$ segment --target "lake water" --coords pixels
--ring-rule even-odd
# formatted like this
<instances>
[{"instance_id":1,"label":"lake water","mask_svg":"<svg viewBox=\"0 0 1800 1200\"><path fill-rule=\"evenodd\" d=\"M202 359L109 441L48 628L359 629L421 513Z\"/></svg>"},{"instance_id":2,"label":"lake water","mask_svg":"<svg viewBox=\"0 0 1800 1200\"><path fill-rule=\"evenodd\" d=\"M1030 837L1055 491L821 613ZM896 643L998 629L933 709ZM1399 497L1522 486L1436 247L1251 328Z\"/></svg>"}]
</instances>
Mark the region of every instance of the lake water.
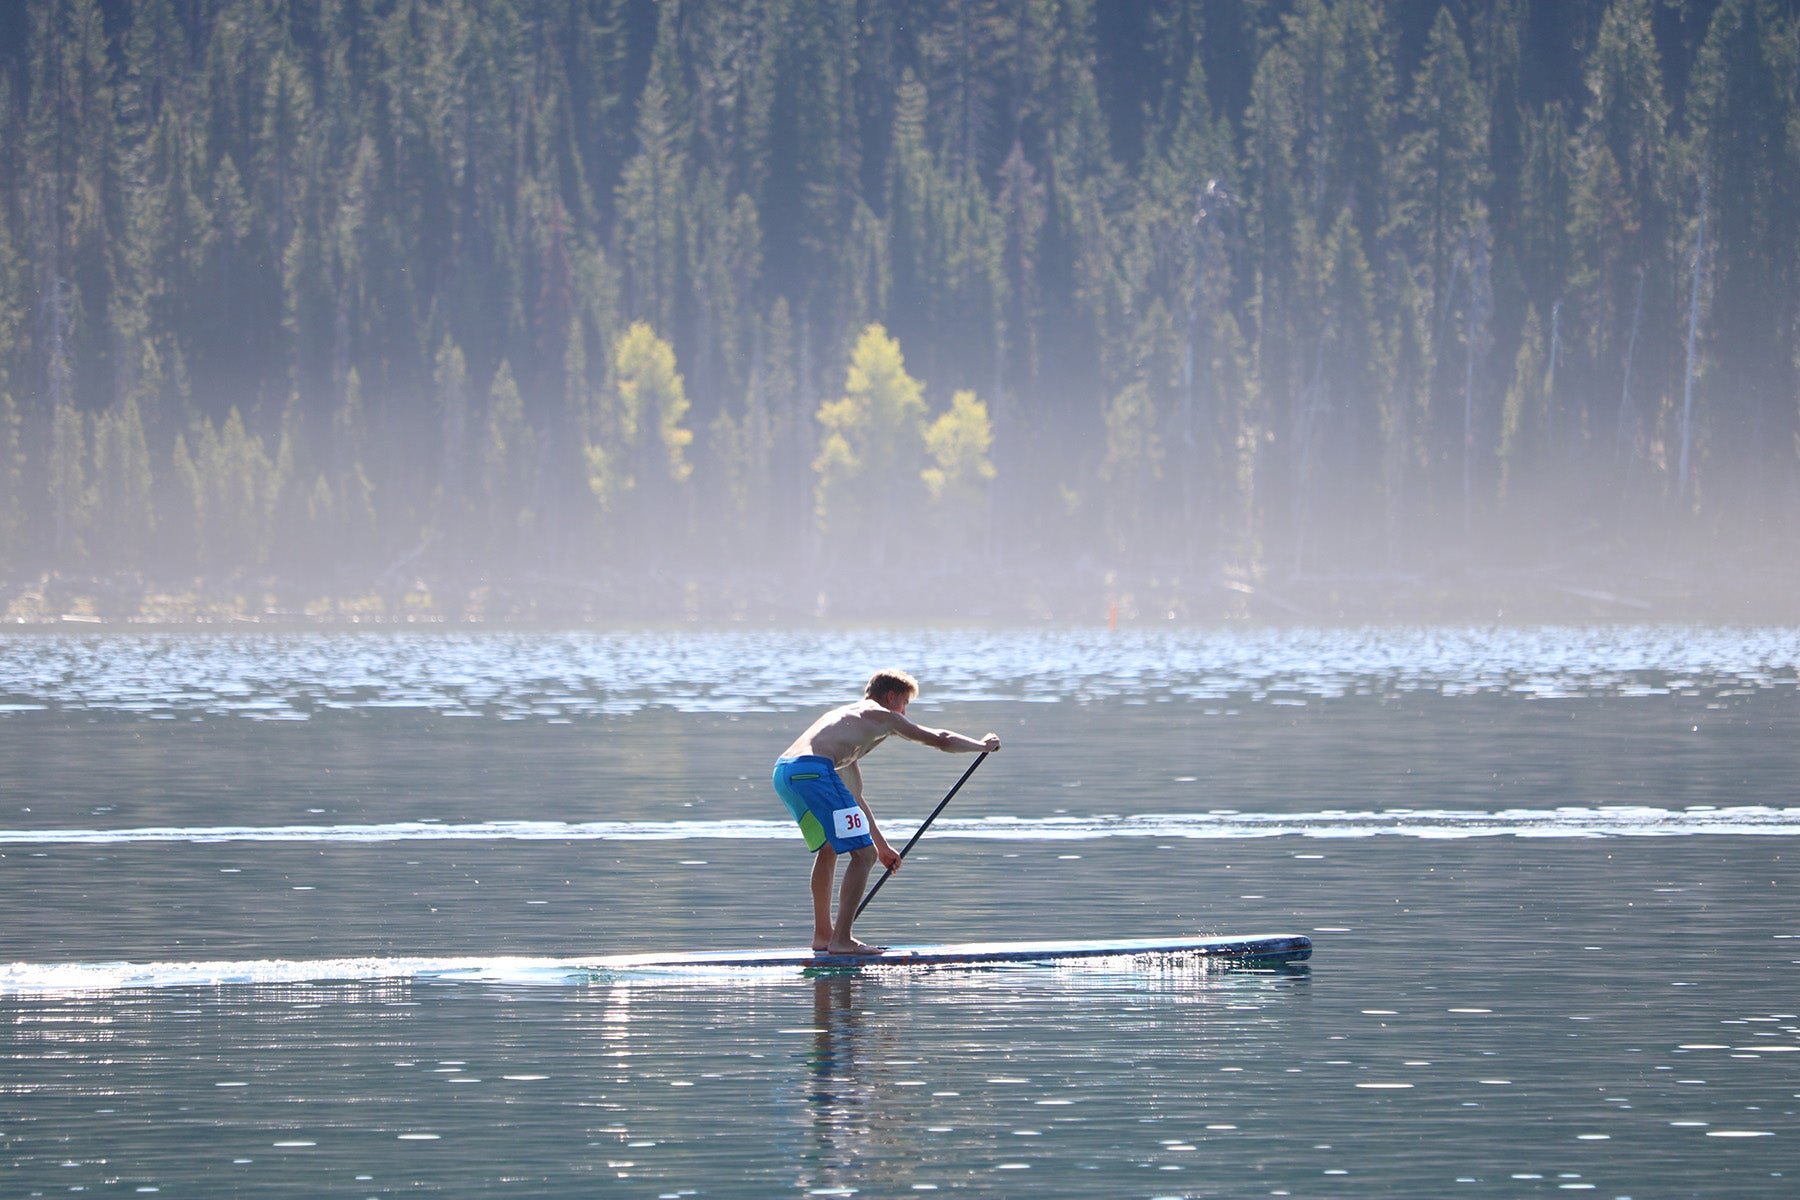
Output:
<instances>
[{"instance_id":1,"label":"lake water","mask_svg":"<svg viewBox=\"0 0 1800 1200\"><path fill-rule=\"evenodd\" d=\"M1508 630L832 630L796 632L18 633L0 641L0 965L0 1195L744 1197L958 1193L1042 1197L1792 1197L1800 1185L1800 911L1796 890L1800 630L1615 627ZM642 950L796 945L807 939L806 854L768 786L768 766L800 725L890 663L925 680L915 719L1005 739L872 905L857 932L889 943L1305 932L1314 957L1279 968L1016 967L814 978L787 971L620 977L578 969L583 958ZM867 763L869 799L898 844L969 761L893 744Z\"/></svg>"}]
</instances>

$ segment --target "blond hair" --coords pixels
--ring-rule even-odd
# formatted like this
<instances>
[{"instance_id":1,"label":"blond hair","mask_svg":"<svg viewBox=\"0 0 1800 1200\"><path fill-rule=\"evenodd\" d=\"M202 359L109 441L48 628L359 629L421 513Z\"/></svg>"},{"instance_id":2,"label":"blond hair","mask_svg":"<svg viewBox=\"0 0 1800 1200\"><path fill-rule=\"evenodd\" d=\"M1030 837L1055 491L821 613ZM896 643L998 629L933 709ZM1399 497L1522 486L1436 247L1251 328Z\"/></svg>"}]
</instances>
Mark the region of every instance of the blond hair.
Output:
<instances>
[{"instance_id":1,"label":"blond hair","mask_svg":"<svg viewBox=\"0 0 1800 1200\"><path fill-rule=\"evenodd\" d=\"M918 681L907 672L895 669L888 669L874 672L863 690L865 698L879 701L883 697L898 692L906 692L909 698L917 695L919 688Z\"/></svg>"}]
</instances>

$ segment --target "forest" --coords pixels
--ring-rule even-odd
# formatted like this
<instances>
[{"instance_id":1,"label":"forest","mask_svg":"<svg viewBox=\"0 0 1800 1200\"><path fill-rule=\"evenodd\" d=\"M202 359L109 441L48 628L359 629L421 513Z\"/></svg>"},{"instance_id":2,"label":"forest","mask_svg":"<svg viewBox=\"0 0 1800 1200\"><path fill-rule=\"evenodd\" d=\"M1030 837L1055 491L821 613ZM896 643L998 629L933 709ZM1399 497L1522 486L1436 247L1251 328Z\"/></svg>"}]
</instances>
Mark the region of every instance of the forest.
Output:
<instances>
[{"instance_id":1,"label":"forest","mask_svg":"<svg viewBox=\"0 0 1800 1200\"><path fill-rule=\"evenodd\" d=\"M597 620L870 617L1160 619L1693 614L1711 601L1788 612L1800 575L1800 12L1777 0L284 0L25 0L0 6L0 613L6 620L235 618Z\"/></svg>"}]
</instances>

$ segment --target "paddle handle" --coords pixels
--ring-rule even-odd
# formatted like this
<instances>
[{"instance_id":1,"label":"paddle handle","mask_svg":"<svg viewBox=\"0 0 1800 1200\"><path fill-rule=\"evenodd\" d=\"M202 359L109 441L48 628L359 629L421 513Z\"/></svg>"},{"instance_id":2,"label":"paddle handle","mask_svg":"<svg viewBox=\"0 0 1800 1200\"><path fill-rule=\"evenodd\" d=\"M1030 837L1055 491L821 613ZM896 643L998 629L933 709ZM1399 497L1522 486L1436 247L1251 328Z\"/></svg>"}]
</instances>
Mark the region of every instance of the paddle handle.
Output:
<instances>
[{"instance_id":1,"label":"paddle handle","mask_svg":"<svg viewBox=\"0 0 1800 1200\"><path fill-rule=\"evenodd\" d=\"M902 860L925 831L943 810L990 753L984 750L980 753L927 818L907 841L899 854ZM893 868L888 868L863 898L857 909L858 918L893 873Z\"/></svg>"}]
</instances>

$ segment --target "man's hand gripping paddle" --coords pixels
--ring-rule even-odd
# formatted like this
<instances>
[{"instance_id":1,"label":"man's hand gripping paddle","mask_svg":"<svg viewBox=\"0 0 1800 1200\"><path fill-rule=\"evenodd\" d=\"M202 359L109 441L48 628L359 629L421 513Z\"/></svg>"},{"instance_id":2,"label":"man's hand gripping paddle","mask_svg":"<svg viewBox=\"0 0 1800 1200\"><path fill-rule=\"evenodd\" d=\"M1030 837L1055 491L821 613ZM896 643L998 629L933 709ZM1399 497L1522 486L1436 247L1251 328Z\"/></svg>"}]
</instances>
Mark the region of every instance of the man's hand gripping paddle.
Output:
<instances>
[{"instance_id":1,"label":"man's hand gripping paddle","mask_svg":"<svg viewBox=\"0 0 1800 1200\"><path fill-rule=\"evenodd\" d=\"M907 842L900 852L902 861L913 846L988 755L989 751L982 751ZM894 871L889 867L863 898L857 910L859 917Z\"/></svg>"}]
</instances>

